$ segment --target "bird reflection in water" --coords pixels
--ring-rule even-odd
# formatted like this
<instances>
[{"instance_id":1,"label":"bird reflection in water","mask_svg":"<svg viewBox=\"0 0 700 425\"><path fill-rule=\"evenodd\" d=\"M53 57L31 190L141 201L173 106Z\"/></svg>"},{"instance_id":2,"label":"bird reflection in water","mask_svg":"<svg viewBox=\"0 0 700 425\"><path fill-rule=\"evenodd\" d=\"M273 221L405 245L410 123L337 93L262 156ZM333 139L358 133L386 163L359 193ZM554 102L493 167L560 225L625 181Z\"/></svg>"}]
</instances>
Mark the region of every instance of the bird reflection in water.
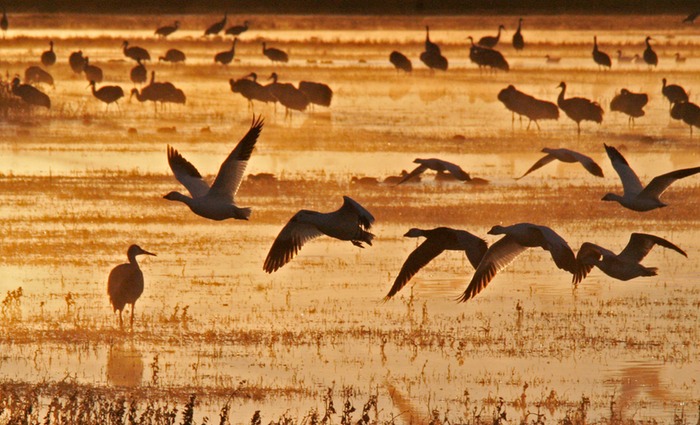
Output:
<instances>
[{"instance_id":1,"label":"bird reflection in water","mask_svg":"<svg viewBox=\"0 0 700 425\"><path fill-rule=\"evenodd\" d=\"M119 343L110 347L107 359L106 372L107 381L114 386L129 387L134 387L140 385L143 377L144 365L141 353L131 342L127 345Z\"/></svg>"}]
</instances>

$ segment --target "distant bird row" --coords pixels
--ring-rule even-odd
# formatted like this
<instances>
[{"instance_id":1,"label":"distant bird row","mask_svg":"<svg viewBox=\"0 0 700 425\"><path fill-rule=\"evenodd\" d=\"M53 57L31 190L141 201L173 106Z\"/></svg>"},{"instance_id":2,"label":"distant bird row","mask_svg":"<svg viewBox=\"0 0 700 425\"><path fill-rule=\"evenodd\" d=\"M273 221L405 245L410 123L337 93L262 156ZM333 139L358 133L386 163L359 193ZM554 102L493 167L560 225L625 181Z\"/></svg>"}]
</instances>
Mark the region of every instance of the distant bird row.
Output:
<instances>
[{"instance_id":1,"label":"distant bird row","mask_svg":"<svg viewBox=\"0 0 700 425\"><path fill-rule=\"evenodd\" d=\"M608 54L599 50L597 42L597 36L594 36L594 44L592 54L593 60L601 67L611 68L612 64L610 57ZM658 56L651 46L650 41L654 39L648 35L645 40L646 47L642 55L643 61L650 66L658 66ZM622 56L622 52L618 49L618 62L629 62L633 60L633 57L628 59Z\"/></svg>"},{"instance_id":2,"label":"distant bird row","mask_svg":"<svg viewBox=\"0 0 700 425\"><path fill-rule=\"evenodd\" d=\"M557 120L559 116L559 109L563 110L568 117L577 123L577 131L580 135L582 121L602 122L604 112L598 103L581 97L565 98L567 83L561 82L558 87L562 89L555 104L548 101L537 99L532 96L517 90L512 84L500 91L497 97L512 114L512 121L514 122L515 114L529 119L528 130L531 122L535 122L539 130L538 120ZM693 126L700 127L700 108L689 101L686 91L678 85L667 85L667 80L662 78L662 93L669 101L672 117L683 121L690 125L691 136ZM610 104L610 110L625 113L629 118L629 125L634 125L634 119L645 115L644 108L648 102L648 95L644 93L634 93L624 88L619 93L615 95Z\"/></svg>"},{"instance_id":3,"label":"distant bird row","mask_svg":"<svg viewBox=\"0 0 700 425\"><path fill-rule=\"evenodd\" d=\"M304 111L311 104L328 107L331 103L333 95L333 91L328 85L321 83L305 81L299 82L298 88L288 83L279 83L277 74L274 71L270 76L272 83L266 85L262 85L257 82L257 74L254 72L236 80L232 79L229 80L230 87L232 92L240 94L248 100L250 109L253 107L253 101L258 101L264 103L272 102L273 103L280 102L285 108L286 116L290 114L290 110Z\"/></svg>"}]
</instances>

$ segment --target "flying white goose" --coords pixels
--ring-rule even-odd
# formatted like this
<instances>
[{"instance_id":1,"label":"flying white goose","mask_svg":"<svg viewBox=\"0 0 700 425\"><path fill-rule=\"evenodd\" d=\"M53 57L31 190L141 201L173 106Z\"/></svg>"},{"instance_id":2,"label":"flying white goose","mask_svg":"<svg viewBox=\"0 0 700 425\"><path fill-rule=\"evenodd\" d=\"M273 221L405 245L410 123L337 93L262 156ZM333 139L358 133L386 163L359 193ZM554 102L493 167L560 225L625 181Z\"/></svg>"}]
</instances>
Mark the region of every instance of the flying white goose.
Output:
<instances>
[{"instance_id":1,"label":"flying white goose","mask_svg":"<svg viewBox=\"0 0 700 425\"><path fill-rule=\"evenodd\" d=\"M404 287L417 272L445 250L464 251L472 266L476 269L488 248L487 243L482 239L466 231L443 227L440 227L428 230L412 228L403 236L408 237L426 237L425 241L416 248L406 259L392 287L384 299L388 300Z\"/></svg>"},{"instance_id":2,"label":"flying white goose","mask_svg":"<svg viewBox=\"0 0 700 425\"><path fill-rule=\"evenodd\" d=\"M251 213L250 208L241 208L236 205L234 197L240 186L247 163L263 126L263 117L254 117L250 129L233 150L222 164L211 188L195 167L189 162L176 150L168 145L168 161L171 169L176 178L189 192L192 197L173 191L164 196L165 199L183 202L197 215L214 220L224 220L230 218L248 220Z\"/></svg>"},{"instance_id":3,"label":"flying white goose","mask_svg":"<svg viewBox=\"0 0 700 425\"><path fill-rule=\"evenodd\" d=\"M556 149L544 147L541 151L548 154L539 160L518 179L522 178L534 171L555 160L557 160L568 163L573 163L578 162L590 173L599 177L603 177L603 172L599 165L596 163L589 157L578 152L563 148Z\"/></svg>"},{"instance_id":4,"label":"flying white goose","mask_svg":"<svg viewBox=\"0 0 700 425\"><path fill-rule=\"evenodd\" d=\"M465 302L474 297L486 287L498 272L502 270L513 261L516 257L529 248L540 247L550 252L555 263L559 268L575 274L578 269L574 254L566 241L549 227L527 223L521 223L509 226L494 226L487 234L504 234L505 236L490 246L484 255L475 272L468 286L458 301Z\"/></svg>"},{"instance_id":5,"label":"flying white goose","mask_svg":"<svg viewBox=\"0 0 700 425\"><path fill-rule=\"evenodd\" d=\"M687 257L686 253L674 244L657 236L641 233L632 233L627 245L618 255L604 248L589 242L583 243L577 254L577 260L579 267L573 278L573 283L577 284L587 277L594 265L610 277L625 281L642 276L657 276L657 267L646 267L640 264L641 260L657 245L673 250Z\"/></svg>"},{"instance_id":6,"label":"flying white goose","mask_svg":"<svg viewBox=\"0 0 700 425\"><path fill-rule=\"evenodd\" d=\"M274 272L290 261L306 242L321 236L326 235L340 240L351 241L353 245L363 248L362 242L372 245L373 234L368 232L375 218L363 207L357 202L347 196L343 196L344 204L336 211L328 213L323 213L307 210L301 210L296 213L283 228L275 240L264 262L263 269L268 273Z\"/></svg>"},{"instance_id":7,"label":"flying white goose","mask_svg":"<svg viewBox=\"0 0 700 425\"><path fill-rule=\"evenodd\" d=\"M700 173L700 167L677 170L653 178L646 187L643 187L641 181L625 159L616 148L604 144L607 153L611 161L613 167L618 174L623 186L623 196L611 193L605 195L601 200L618 202L623 206L631 210L643 212L666 206L659 198L668 187L677 180L683 178Z\"/></svg>"},{"instance_id":8,"label":"flying white goose","mask_svg":"<svg viewBox=\"0 0 700 425\"><path fill-rule=\"evenodd\" d=\"M435 158L423 159L417 157L413 162L419 164L421 164L408 174L404 176L398 184L401 184L412 178L421 174L425 171L429 169L433 170L439 173L448 172L457 180L476 183L487 183L485 179L473 178L459 166L450 162Z\"/></svg>"}]
</instances>

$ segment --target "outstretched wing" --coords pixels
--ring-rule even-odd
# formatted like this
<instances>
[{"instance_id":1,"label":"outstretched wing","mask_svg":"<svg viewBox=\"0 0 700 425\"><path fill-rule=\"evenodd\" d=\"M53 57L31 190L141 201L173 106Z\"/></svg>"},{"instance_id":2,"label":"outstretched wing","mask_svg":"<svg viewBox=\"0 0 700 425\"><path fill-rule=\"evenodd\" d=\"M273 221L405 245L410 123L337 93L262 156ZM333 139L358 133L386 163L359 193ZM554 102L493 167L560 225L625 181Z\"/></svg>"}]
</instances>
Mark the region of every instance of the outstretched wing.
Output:
<instances>
[{"instance_id":1,"label":"outstretched wing","mask_svg":"<svg viewBox=\"0 0 700 425\"><path fill-rule=\"evenodd\" d=\"M174 148L168 145L167 150L168 163L175 177L190 193L193 198L197 198L206 195L209 190L209 185L205 182L195 166L188 161Z\"/></svg>"},{"instance_id":2,"label":"outstretched wing","mask_svg":"<svg viewBox=\"0 0 700 425\"><path fill-rule=\"evenodd\" d=\"M600 259L603 254L603 248L597 245L585 241L581 246L576 257L577 268L572 280L572 284L577 284L584 280L593 268L596 262Z\"/></svg>"},{"instance_id":3,"label":"outstretched wing","mask_svg":"<svg viewBox=\"0 0 700 425\"><path fill-rule=\"evenodd\" d=\"M575 274L578 268L575 256L568 244L560 235L548 227L544 226L535 226L541 234L545 243L542 246L543 249L549 251L557 267L570 273Z\"/></svg>"},{"instance_id":4,"label":"outstretched wing","mask_svg":"<svg viewBox=\"0 0 700 425\"><path fill-rule=\"evenodd\" d=\"M456 178L462 181L471 179L470 175L466 172L459 166L455 164L446 161L442 161L444 168Z\"/></svg>"},{"instance_id":5,"label":"outstretched wing","mask_svg":"<svg viewBox=\"0 0 700 425\"><path fill-rule=\"evenodd\" d=\"M603 144L613 167L619 176L622 183L625 196L636 195L642 192L643 188L641 182L636 174L629 165L625 159L616 148Z\"/></svg>"},{"instance_id":6,"label":"outstretched wing","mask_svg":"<svg viewBox=\"0 0 700 425\"><path fill-rule=\"evenodd\" d=\"M627 245L618 256L621 260L638 263L650 252L655 245L658 245L675 251L687 257L687 254L679 247L665 239L654 235L641 233L632 233L629 241Z\"/></svg>"},{"instance_id":7,"label":"outstretched wing","mask_svg":"<svg viewBox=\"0 0 700 425\"><path fill-rule=\"evenodd\" d=\"M414 177L423 173L428 167L424 165L420 165L403 177L397 184L398 185L399 185Z\"/></svg>"},{"instance_id":8,"label":"outstretched wing","mask_svg":"<svg viewBox=\"0 0 700 425\"><path fill-rule=\"evenodd\" d=\"M347 196L343 196L344 202L340 210L343 214L351 214L357 217L358 222L361 228L365 230L370 229L375 219L370 212L357 202Z\"/></svg>"},{"instance_id":9,"label":"outstretched wing","mask_svg":"<svg viewBox=\"0 0 700 425\"><path fill-rule=\"evenodd\" d=\"M474 297L486 287L497 273L511 263L514 259L528 248L518 244L511 236L506 235L492 245L486 252L475 272L468 286L458 301L465 302Z\"/></svg>"},{"instance_id":10,"label":"outstretched wing","mask_svg":"<svg viewBox=\"0 0 700 425\"><path fill-rule=\"evenodd\" d=\"M518 180L524 177L530 173L534 171L555 160L554 156L550 154L548 154L540 159L525 172L521 177L515 179Z\"/></svg>"},{"instance_id":11,"label":"outstretched wing","mask_svg":"<svg viewBox=\"0 0 700 425\"><path fill-rule=\"evenodd\" d=\"M263 117L259 116L257 118L253 117L253 121L250 128L244 136L222 164L215 180L211 188L211 195L223 198L231 202L239 188L250 156L263 126L264 122Z\"/></svg>"},{"instance_id":12,"label":"outstretched wing","mask_svg":"<svg viewBox=\"0 0 700 425\"><path fill-rule=\"evenodd\" d=\"M264 262L263 269L268 273L272 273L291 261L304 244L309 241L323 235L323 233L311 224L299 222L298 217L309 212L303 210L296 213L282 229L275 240Z\"/></svg>"},{"instance_id":13,"label":"outstretched wing","mask_svg":"<svg viewBox=\"0 0 700 425\"><path fill-rule=\"evenodd\" d=\"M596 176L601 177L605 177L601 168L593 159L588 156L572 150L566 149L562 149L560 150L571 156L571 158L578 162L590 173Z\"/></svg>"},{"instance_id":14,"label":"outstretched wing","mask_svg":"<svg viewBox=\"0 0 700 425\"><path fill-rule=\"evenodd\" d=\"M677 180L699 173L700 173L700 167L691 168L678 170L661 175L654 178L651 181L642 192L646 196L657 198L673 183Z\"/></svg>"},{"instance_id":15,"label":"outstretched wing","mask_svg":"<svg viewBox=\"0 0 700 425\"><path fill-rule=\"evenodd\" d=\"M444 244L433 239L426 239L423 243L418 246L406 259L398 275L395 280L393 285L384 299L386 301L392 297L407 284L410 279L422 268L444 251Z\"/></svg>"}]
</instances>

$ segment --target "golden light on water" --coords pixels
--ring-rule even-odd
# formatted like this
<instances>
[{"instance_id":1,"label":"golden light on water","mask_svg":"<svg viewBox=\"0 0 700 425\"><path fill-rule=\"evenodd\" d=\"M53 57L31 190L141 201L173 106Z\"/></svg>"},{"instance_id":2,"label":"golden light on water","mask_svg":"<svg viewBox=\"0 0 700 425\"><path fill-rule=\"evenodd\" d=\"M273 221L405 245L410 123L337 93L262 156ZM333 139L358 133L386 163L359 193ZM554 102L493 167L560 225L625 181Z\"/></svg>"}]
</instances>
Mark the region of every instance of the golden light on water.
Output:
<instances>
[{"instance_id":1,"label":"golden light on water","mask_svg":"<svg viewBox=\"0 0 700 425\"><path fill-rule=\"evenodd\" d=\"M683 403L689 424L695 422L700 356L697 343L700 270L700 176L679 180L663 196L669 207L640 214L600 200L606 192L622 192L602 143L618 147L645 184L658 174L700 165L697 134L690 138L687 126L670 118L660 78L685 86L695 102L700 85L697 29L679 25L675 16L631 16L629 29L612 31L618 16L529 16L522 26L527 48L517 53L509 44L517 17L383 18L359 17L353 27L344 17L258 16L237 46L236 61L227 67L213 63L213 55L229 47L230 39L200 37L205 25L221 17L159 17L158 25L180 19L184 27L164 41L152 37L156 18L102 17L88 26L71 14L30 25L32 15L22 15L0 43L1 69L22 75L54 38L59 63L50 68L56 87L40 87L52 98L52 110L12 115L0 122L0 227L0 294L7 294L3 303L0 372L2 384L67 381L119 393L126 387L183 404L191 392L205 400L197 415L213 417L235 389L250 397L235 397L232 408L242 424L259 409L266 423L288 413L301 419L313 408L323 411L323 397L331 387L338 407L347 396L358 409L375 392L383 420L411 408L426 422L428 405L455 422L471 420L473 407L490 415L499 396L513 421L546 406L549 420L560 421L590 398L589 420L608 419L611 399L622 419L671 421ZM658 268L658 276L619 282L595 269L581 285L572 288L570 274L555 268L548 253L536 248L521 255L476 297L463 305L455 302L474 272L462 252L445 252L421 270L393 301L381 302L407 256L421 241L402 237L408 228L447 226L467 230L492 242L491 225L530 222L551 226L575 249L588 240L619 253L633 232L656 233L683 248L689 257L656 247L642 263ZM167 166L166 145L174 146L205 175L210 177L249 127L253 112L264 116L266 122L246 174L273 173L277 181L243 181L236 203L253 208L252 220L213 222L192 214L186 206L161 199L169 191L182 189ZM156 112L152 105L126 99L106 109L66 64L69 52L80 49L105 70L105 83L132 89L128 71L135 65L120 50L123 38L148 49L154 58L175 46L188 54L186 64L146 63L158 81L170 81L187 93L187 103ZM341 205L343 194L356 199L376 216L374 245L363 250L327 237L306 244L294 260L272 275L262 271L263 260L280 229L299 208L330 212ZM560 80L568 82L567 94L597 100L606 112L601 126L584 121L580 138L566 115L527 131L495 97L509 83L538 98L556 102ZM333 104L285 117L283 107L256 103L252 111L243 97L230 91L228 80L255 71L264 81L274 70L283 82L320 81L334 88ZM159 256L140 259L147 287L137 303L134 332L120 331L105 291L109 269L126 260L126 248L134 242ZM419 184L352 184L352 177L385 178L413 168L415 157L446 159L490 183L482 186L435 181L428 171ZM511 65L510 73L481 72L469 61L467 36L491 35L502 21L507 29L499 46ZM542 147L567 147L590 155L603 169L605 178L593 177L577 164L552 163L516 181L541 155ZM650 94L645 115L629 128L626 116L609 110L610 99L623 88ZM451 64L447 72L430 73L419 61L427 23ZM654 34L659 67L615 63L614 52L640 53L647 34ZM291 63L275 66L260 54L262 39L290 52ZM599 72L590 57L593 34L613 59L612 70ZM397 74L386 58L396 48L413 60L412 75ZM547 53L563 58L559 64L546 64ZM689 58L684 65L673 61L676 51Z\"/></svg>"}]
</instances>

